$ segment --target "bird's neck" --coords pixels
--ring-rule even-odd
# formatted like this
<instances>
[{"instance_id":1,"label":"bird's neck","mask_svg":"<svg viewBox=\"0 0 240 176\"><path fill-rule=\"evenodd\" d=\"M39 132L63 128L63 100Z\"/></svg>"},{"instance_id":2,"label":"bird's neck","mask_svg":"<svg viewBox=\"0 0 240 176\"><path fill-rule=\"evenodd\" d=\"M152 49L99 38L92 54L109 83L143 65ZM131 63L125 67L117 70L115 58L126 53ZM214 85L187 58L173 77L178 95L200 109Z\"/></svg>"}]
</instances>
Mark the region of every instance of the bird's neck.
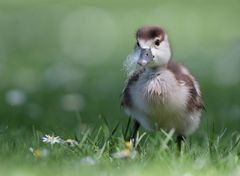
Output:
<instances>
[{"instance_id":1,"label":"bird's neck","mask_svg":"<svg viewBox=\"0 0 240 176\"><path fill-rule=\"evenodd\" d=\"M166 69L168 64L163 64L153 67L151 67L147 68L148 71L153 72L158 72L162 70Z\"/></svg>"}]
</instances>

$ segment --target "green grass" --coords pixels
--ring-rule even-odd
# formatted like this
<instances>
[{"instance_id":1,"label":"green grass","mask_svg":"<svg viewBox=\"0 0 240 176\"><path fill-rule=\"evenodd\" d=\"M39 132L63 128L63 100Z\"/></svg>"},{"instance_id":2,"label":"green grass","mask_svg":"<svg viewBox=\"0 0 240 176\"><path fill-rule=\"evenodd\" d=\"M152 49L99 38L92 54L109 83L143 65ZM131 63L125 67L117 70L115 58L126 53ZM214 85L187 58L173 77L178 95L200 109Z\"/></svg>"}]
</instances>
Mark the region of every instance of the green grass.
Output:
<instances>
[{"instance_id":1,"label":"green grass","mask_svg":"<svg viewBox=\"0 0 240 176\"><path fill-rule=\"evenodd\" d=\"M218 135L214 135L214 128L201 135L199 134L187 140L181 151L178 150L174 141L172 134L163 131L151 134L141 133L138 139L141 139L136 149L137 153L134 158L126 158L122 159L114 158L112 154L116 152L124 149L124 139L119 125L116 131L107 126L105 122L100 121L100 128L90 128L86 131L81 133L75 134L75 138L80 143L75 147L71 147L66 145L56 144L52 145L43 143L41 138L44 133L34 130L32 135L24 136L24 131L15 131L14 133L7 130L1 132L1 167L0 165L1 175L85 175L185 175L238 175L240 171L239 169L240 133L237 132L229 134L224 131ZM43 149L48 151L48 156L36 157L29 151L29 147L36 149ZM90 161L84 161L85 157L91 158ZM113 130L117 133L112 135Z\"/></svg>"},{"instance_id":2,"label":"green grass","mask_svg":"<svg viewBox=\"0 0 240 176\"><path fill-rule=\"evenodd\" d=\"M31 175L158 175L192 176L197 175L225 175L234 176L240 175L239 159L240 153L239 143L240 135L239 129L240 119L240 61L239 57L240 53L240 2L236 0L225 1L221 0L200 1L196 0L148 1L118 1L106 0L102 1L94 0L69 1L59 0L0 0L0 7L0 155L0 175L26 176ZM187 140L183 150L179 153L173 139L163 132L149 133L142 128L138 136L144 135L138 146L136 158L118 159L111 157L114 152L124 150L124 131L128 120L119 106L119 97L125 78L122 68L123 61L131 51L134 44L134 33L136 29L145 24L154 24L163 26L168 32L173 53L173 58L178 62L184 63L198 79L203 93L203 97L207 111L203 113L199 129ZM62 139L75 138L80 142L78 149L60 145L51 146L42 142L42 137L46 134L52 134L59 135ZM49 151L47 157L37 158L28 150L31 148ZM15 106L9 97L14 91L24 98ZM87 157L92 158L95 163L91 165L81 160ZM118 123L119 125L115 133L111 134Z\"/></svg>"}]
</instances>

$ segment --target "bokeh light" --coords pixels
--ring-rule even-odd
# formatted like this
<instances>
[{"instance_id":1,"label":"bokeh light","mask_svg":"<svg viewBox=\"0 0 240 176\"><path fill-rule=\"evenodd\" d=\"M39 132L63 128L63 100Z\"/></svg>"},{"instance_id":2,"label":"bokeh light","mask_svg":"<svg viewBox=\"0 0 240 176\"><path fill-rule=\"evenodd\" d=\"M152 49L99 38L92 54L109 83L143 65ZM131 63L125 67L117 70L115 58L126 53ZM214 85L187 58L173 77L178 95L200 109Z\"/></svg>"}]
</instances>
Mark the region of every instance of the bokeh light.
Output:
<instances>
[{"instance_id":1,"label":"bokeh light","mask_svg":"<svg viewBox=\"0 0 240 176\"><path fill-rule=\"evenodd\" d=\"M142 2L119 2L105 1L100 3L96 2L69 2L65 1L55 2L46 1L42 2L21 0L17 1L4 1L0 1L0 93L3 98L0 102L1 109L0 114L2 124L7 124L13 127L21 126L31 130L33 125L42 128L47 126L53 129L61 129L78 127L80 123L95 124L99 115L105 116L111 125L119 121L124 123L127 119L125 115L119 107L119 98L126 74L123 68L123 62L132 51L135 43L135 32L138 27L151 24L160 25L165 28L168 33L172 49L173 59L178 62L185 64L197 78L203 91L203 95L207 108L203 122L203 126L215 119L218 119L216 126L220 128L227 125L233 130L238 128L235 122L240 122L240 114L238 110L240 106L239 96L240 80L240 58L240 38L238 17L240 4L236 1L229 3L225 2L217 3L213 0L204 3L199 1L188 1L180 2L176 1ZM225 121L227 113L235 121Z\"/></svg>"}]
</instances>

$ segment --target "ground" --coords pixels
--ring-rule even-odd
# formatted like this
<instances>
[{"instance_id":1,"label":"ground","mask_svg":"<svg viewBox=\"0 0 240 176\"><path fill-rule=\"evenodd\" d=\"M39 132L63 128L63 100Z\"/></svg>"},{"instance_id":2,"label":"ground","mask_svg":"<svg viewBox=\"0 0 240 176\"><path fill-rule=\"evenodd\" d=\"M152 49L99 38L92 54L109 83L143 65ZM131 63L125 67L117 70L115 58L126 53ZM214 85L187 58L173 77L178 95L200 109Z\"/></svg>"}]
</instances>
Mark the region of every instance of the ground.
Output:
<instances>
[{"instance_id":1,"label":"ground","mask_svg":"<svg viewBox=\"0 0 240 176\"><path fill-rule=\"evenodd\" d=\"M213 175L240 175L239 158L240 146L239 142L240 138L239 126L240 120L240 78L239 61L240 47L239 18L240 6L238 1L189 1L144 1L132 2L124 1L115 2L108 0L101 2L96 0L88 1L56 1L1 0L0 5L0 153L0 175L143 175L172 175L176 176ZM124 140L128 119L119 106L119 96L124 83L125 74L121 64L134 47L134 31L144 24L155 24L163 26L168 31L173 53L173 59L186 65L199 81L203 94L206 110L202 115L200 128L188 139L179 153L175 144L174 131L168 132L161 131L153 133L141 129L139 133L139 144L137 148L131 148ZM46 134L60 136L63 140L72 139L77 141L79 145L71 147L66 143L52 145L41 140Z\"/></svg>"}]
</instances>

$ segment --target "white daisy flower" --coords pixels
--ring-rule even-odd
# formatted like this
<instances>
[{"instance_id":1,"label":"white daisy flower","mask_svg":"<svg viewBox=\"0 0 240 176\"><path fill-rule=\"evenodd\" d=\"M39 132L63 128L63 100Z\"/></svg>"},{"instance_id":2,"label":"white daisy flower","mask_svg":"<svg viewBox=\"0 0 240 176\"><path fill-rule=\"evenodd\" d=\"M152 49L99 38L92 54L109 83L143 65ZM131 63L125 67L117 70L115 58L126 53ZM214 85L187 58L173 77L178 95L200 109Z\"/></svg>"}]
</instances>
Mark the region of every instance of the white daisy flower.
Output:
<instances>
[{"instance_id":1,"label":"white daisy flower","mask_svg":"<svg viewBox=\"0 0 240 176\"><path fill-rule=\"evenodd\" d=\"M79 143L75 140L71 139L68 139L64 141L65 143L72 147L79 145L77 144Z\"/></svg>"},{"instance_id":2,"label":"white daisy flower","mask_svg":"<svg viewBox=\"0 0 240 176\"><path fill-rule=\"evenodd\" d=\"M135 158L135 157L137 153L134 149L133 142L131 139L130 141L126 142L125 141L124 148L124 149L120 151L113 153L112 156L114 158L120 159L127 158L131 158L131 159Z\"/></svg>"},{"instance_id":3,"label":"white daisy flower","mask_svg":"<svg viewBox=\"0 0 240 176\"><path fill-rule=\"evenodd\" d=\"M48 152L49 153L47 149L43 148L43 149L36 148L38 149L33 149L31 146L29 149L30 151L33 155L35 157L38 159L44 158L48 156Z\"/></svg>"},{"instance_id":4,"label":"white daisy flower","mask_svg":"<svg viewBox=\"0 0 240 176\"><path fill-rule=\"evenodd\" d=\"M42 137L42 141L45 143L51 143L51 145L58 143L61 143L62 141L62 139L58 136L53 136L55 135L49 136L51 135L44 135L46 136Z\"/></svg>"},{"instance_id":5,"label":"white daisy flower","mask_svg":"<svg viewBox=\"0 0 240 176\"><path fill-rule=\"evenodd\" d=\"M95 165L96 164L96 160L91 157L92 156L89 156L82 158L80 161L81 164L86 165Z\"/></svg>"},{"instance_id":6,"label":"white daisy flower","mask_svg":"<svg viewBox=\"0 0 240 176\"><path fill-rule=\"evenodd\" d=\"M118 159L122 159L127 158L134 159L136 156L137 152L134 150L130 151L132 150L125 149L120 151L119 151L112 154L112 157Z\"/></svg>"}]
</instances>

